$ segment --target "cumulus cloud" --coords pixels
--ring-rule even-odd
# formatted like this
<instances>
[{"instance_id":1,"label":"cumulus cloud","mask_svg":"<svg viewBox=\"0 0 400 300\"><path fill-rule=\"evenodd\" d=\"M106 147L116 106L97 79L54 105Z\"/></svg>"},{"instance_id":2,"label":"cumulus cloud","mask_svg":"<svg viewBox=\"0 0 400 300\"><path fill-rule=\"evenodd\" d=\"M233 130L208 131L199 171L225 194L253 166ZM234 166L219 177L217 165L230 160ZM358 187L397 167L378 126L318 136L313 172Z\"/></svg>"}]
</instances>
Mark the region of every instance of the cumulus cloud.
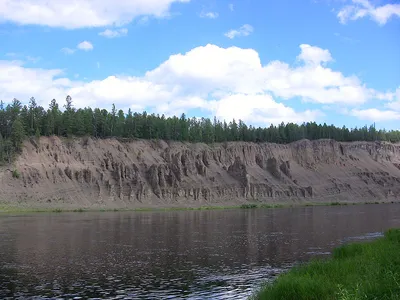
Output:
<instances>
[{"instance_id":1,"label":"cumulus cloud","mask_svg":"<svg viewBox=\"0 0 400 300\"><path fill-rule=\"evenodd\" d=\"M387 121L400 120L400 113L392 110L381 110L374 108L369 108L371 109L357 110L355 109L350 112L350 114L362 120L367 120L373 122Z\"/></svg>"},{"instance_id":2,"label":"cumulus cloud","mask_svg":"<svg viewBox=\"0 0 400 300\"><path fill-rule=\"evenodd\" d=\"M63 53L66 55L71 55L75 53L76 51L77 50L90 51L94 49L94 48L93 44L87 41L84 41L80 43L74 49L66 47L62 48L61 51Z\"/></svg>"},{"instance_id":3,"label":"cumulus cloud","mask_svg":"<svg viewBox=\"0 0 400 300\"><path fill-rule=\"evenodd\" d=\"M394 93L389 93L389 96L386 98L389 98L390 101L386 106L389 108L400 112L400 87L398 87Z\"/></svg>"},{"instance_id":4,"label":"cumulus cloud","mask_svg":"<svg viewBox=\"0 0 400 300\"><path fill-rule=\"evenodd\" d=\"M300 46L301 52L299 56L298 54L298 59L307 63L310 64L318 65L322 63L326 63L332 61L332 57L330 52L326 49L322 49L318 47L307 45L309 44L301 44Z\"/></svg>"},{"instance_id":5,"label":"cumulus cloud","mask_svg":"<svg viewBox=\"0 0 400 300\"><path fill-rule=\"evenodd\" d=\"M126 28L122 28L118 29L114 29L116 30L108 29L107 29L99 33L99 35L105 37L110 38L114 38L126 36L128 33L128 29Z\"/></svg>"},{"instance_id":6,"label":"cumulus cloud","mask_svg":"<svg viewBox=\"0 0 400 300\"><path fill-rule=\"evenodd\" d=\"M340 22L340 23L344 24L351 20L353 21L367 16L380 25L385 25L391 17L400 17L400 4L387 4L380 6L375 6L371 4L368 0L352 0L352 4L344 6L338 13L337 16Z\"/></svg>"},{"instance_id":7,"label":"cumulus cloud","mask_svg":"<svg viewBox=\"0 0 400 300\"><path fill-rule=\"evenodd\" d=\"M90 51L94 49L93 44L87 41L84 41L82 42L77 45L77 49L79 49L85 51Z\"/></svg>"},{"instance_id":8,"label":"cumulus cloud","mask_svg":"<svg viewBox=\"0 0 400 300\"><path fill-rule=\"evenodd\" d=\"M301 51L298 57L302 64L297 67L292 67L287 63L279 61L272 61L263 67L258 54L254 49L242 49L237 47L223 48L213 45L209 45L193 49L184 55L180 54L174 55L156 69L149 72L145 75L153 80L169 84L180 82L185 92L200 91L207 94L210 90L219 90L240 93L259 93L272 92L275 96L287 99L295 97L300 97L308 101L327 104L331 103L354 104L361 104L379 93L362 84L356 76L345 76L339 72L324 66L320 64L331 59L330 51L304 44L299 46Z\"/></svg>"},{"instance_id":9,"label":"cumulus cloud","mask_svg":"<svg viewBox=\"0 0 400 300\"><path fill-rule=\"evenodd\" d=\"M137 18L146 15L160 18L168 16L170 8L173 3L186 3L191 0L89 0L72 1L58 0L26 0L22 1L16 0L0 0L0 20L9 21L24 25L41 25L55 27L61 27L69 29L73 29L87 27L101 27L113 25L120 25L128 23Z\"/></svg>"},{"instance_id":10,"label":"cumulus cloud","mask_svg":"<svg viewBox=\"0 0 400 300\"><path fill-rule=\"evenodd\" d=\"M229 38L232 39L233 39L236 37L242 37L250 35L254 30L252 26L248 24L245 24L238 29L232 29L225 33L224 35Z\"/></svg>"},{"instance_id":11,"label":"cumulus cloud","mask_svg":"<svg viewBox=\"0 0 400 300\"><path fill-rule=\"evenodd\" d=\"M260 124L270 123L279 124L281 121L299 123L306 122L313 120L322 115L321 111L315 110L308 110L300 112L296 112L293 108L288 107L281 103L276 102L271 95L265 94L256 94L252 95L246 94L233 94L221 98L220 100L212 102L212 110L217 117L230 120L240 118L245 121Z\"/></svg>"},{"instance_id":12,"label":"cumulus cloud","mask_svg":"<svg viewBox=\"0 0 400 300\"><path fill-rule=\"evenodd\" d=\"M54 98L59 99L65 98L65 88L80 83L76 82L72 82L66 78L57 78L64 75L62 70L58 69L24 68L22 61L0 61L0 100L9 101L15 97L22 101L32 96L38 96L49 101Z\"/></svg>"},{"instance_id":13,"label":"cumulus cloud","mask_svg":"<svg viewBox=\"0 0 400 300\"><path fill-rule=\"evenodd\" d=\"M25 67L21 62L0 61L0 98L9 101L15 96L23 101L34 95L40 103L47 106L51 99L63 100L67 94L71 95L77 107L110 107L112 103L121 108L132 107L169 115L176 115L194 109L201 109L206 115L228 120L233 118L242 120L252 124L265 124L269 123L314 121L324 115L318 110L296 110L286 104L284 99L306 100L321 104L340 105L354 107L378 96L389 101L393 93L382 93L366 87L356 76L347 76L324 65L333 59L328 50L305 44L300 46L300 53L297 58L301 63L293 66L281 61L271 61L263 65L256 50L235 47L223 48L209 44L191 50L185 53L172 55L156 68L139 77L131 76L109 76L103 79L86 82L68 79L61 70L49 70ZM364 116L359 112L357 116Z\"/></svg>"}]
</instances>

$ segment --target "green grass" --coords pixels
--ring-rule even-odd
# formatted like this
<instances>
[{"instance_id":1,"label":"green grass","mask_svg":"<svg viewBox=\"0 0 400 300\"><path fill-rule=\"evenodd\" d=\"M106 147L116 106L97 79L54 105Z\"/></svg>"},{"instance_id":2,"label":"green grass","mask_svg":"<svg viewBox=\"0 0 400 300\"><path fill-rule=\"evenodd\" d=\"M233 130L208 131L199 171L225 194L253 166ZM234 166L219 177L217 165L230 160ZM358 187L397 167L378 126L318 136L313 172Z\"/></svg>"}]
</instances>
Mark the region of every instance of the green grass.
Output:
<instances>
[{"instance_id":1,"label":"green grass","mask_svg":"<svg viewBox=\"0 0 400 300\"><path fill-rule=\"evenodd\" d=\"M242 209L245 209L258 208L258 205L256 204L243 204L239 207Z\"/></svg>"},{"instance_id":2,"label":"green grass","mask_svg":"<svg viewBox=\"0 0 400 300\"><path fill-rule=\"evenodd\" d=\"M265 284L251 299L261 299L309 300L338 299L342 300L377 299L381 300L388 299L400 299L400 229L393 229L386 231L384 237L371 242L348 244L335 249L332 256L326 260L315 259L306 264L295 267L286 273L280 275L274 282Z\"/></svg>"},{"instance_id":3,"label":"green grass","mask_svg":"<svg viewBox=\"0 0 400 300\"><path fill-rule=\"evenodd\" d=\"M65 212L90 212L131 211L135 212L154 211L171 211L204 210L248 209L263 209L286 208L317 206L336 206L370 204L379 204L378 202L323 202L325 203L317 202L285 203L261 203L258 200L258 204L254 203L249 203L238 205L232 205L222 206L212 205L196 207L189 207L185 206L177 207L148 207L114 208L88 207L84 208L49 207L31 207L23 205L13 204L4 204L0 203L0 213L45 213L58 212L56 213ZM389 202L383 202L381 204L387 203Z\"/></svg>"}]
</instances>

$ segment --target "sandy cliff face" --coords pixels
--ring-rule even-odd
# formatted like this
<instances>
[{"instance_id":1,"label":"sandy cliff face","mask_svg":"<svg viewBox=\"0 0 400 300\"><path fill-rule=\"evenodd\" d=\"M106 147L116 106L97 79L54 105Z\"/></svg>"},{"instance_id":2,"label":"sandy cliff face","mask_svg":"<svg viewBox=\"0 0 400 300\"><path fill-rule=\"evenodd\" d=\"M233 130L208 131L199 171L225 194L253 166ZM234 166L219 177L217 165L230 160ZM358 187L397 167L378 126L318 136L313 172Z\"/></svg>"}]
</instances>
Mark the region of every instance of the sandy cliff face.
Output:
<instances>
[{"instance_id":1,"label":"sandy cliff face","mask_svg":"<svg viewBox=\"0 0 400 300\"><path fill-rule=\"evenodd\" d=\"M157 141L119 141L115 139L100 140L89 138L78 139L71 142L64 142L57 137L42 137L39 144L27 141L22 154L15 164L21 178L12 178L12 171L2 170L0 174L0 201L39 207L47 206L80 207L96 207L185 206L198 206L222 203L230 204L248 201L270 203L312 201L316 202L347 201L395 201L400 199L400 145L367 142L341 143L330 140L309 141L305 140L286 145L236 142L212 145Z\"/></svg>"}]
</instances>

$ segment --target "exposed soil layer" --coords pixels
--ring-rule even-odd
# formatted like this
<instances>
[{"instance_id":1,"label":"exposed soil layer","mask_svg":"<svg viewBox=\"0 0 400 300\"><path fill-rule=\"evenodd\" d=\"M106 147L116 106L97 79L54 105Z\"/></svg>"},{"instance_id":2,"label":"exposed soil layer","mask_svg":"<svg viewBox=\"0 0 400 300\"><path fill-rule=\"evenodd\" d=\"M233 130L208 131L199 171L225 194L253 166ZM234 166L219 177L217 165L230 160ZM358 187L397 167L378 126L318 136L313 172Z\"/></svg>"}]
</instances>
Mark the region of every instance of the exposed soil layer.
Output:
<instances>
[{"instance_id":1,"label":"exposed soil layer","mask_svg":"<svg viewBox=\"0 0 400 300\"><path fill-rule=\"evenodd\" d=\"M398 201L400 197L400 145L391 143L367 142L342 143L331 140L303 140L286 145L267 143L232 142L212 145L146 140L128 140L81 138L67 141L54 137L41 137L40 142L25 141L23 152L12 167L8 166L0 170L0 202L6 205L15 205L24 207L103 208L168 207L192 207L210 205L230 205L251 202L272 203ZM13 169L20 177L13 176Z\"/></svg>"}]
</instances>

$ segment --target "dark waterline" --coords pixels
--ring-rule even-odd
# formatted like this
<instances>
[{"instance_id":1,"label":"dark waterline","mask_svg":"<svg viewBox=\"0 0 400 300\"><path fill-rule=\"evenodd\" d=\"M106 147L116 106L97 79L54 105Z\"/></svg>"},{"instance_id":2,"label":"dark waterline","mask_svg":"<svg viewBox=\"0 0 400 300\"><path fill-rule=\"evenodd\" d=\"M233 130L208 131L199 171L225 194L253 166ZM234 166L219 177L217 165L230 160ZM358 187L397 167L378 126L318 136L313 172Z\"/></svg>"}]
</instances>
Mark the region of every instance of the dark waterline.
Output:
<instances>
[{"instance_id":1,"label":"dark waterline","mask_svg":"<svg viewBox=\"0 0 400 300\"><path fill-rule=\"evenodd\" d=\"M336 246L349 241L374 238L390 227L400 227L400 204L395 204L268 209L196 211L143 212L82 213L36 214L22 216L0 215L0 298L53 298L74 299L85 298L130 299L245 299L263 280L272 280L275 276L295 263L307 260L314 255L326 256Z\"/></svg>"}]
</instances>

